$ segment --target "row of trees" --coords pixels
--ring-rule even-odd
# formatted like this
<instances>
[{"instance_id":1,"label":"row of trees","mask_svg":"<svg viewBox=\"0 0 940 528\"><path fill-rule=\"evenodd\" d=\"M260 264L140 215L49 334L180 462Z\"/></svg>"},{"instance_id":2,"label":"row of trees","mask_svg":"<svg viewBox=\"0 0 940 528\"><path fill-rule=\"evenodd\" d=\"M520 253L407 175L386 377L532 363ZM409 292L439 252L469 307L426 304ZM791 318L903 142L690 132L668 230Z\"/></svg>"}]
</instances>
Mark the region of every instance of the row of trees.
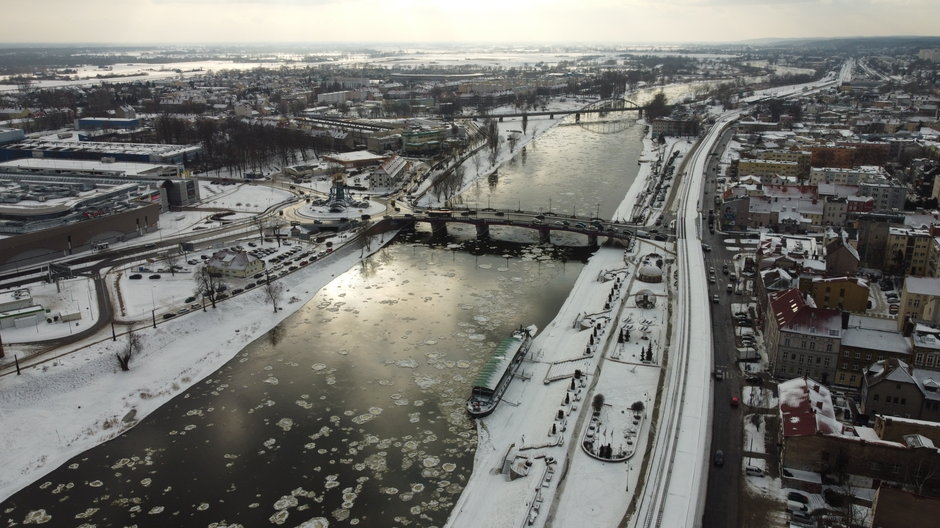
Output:
<instances>
[{"instance_id":1,"label":"row of trees","mask_svg":"<svg viewBox=\"0 0 940 528\"><path fill-rule=\"evenodd\" d=\"M154 134L159 142L183 144L199 143L203 145L205 169L228 169L235 173L260 172L271 165L284 166L309 159L308 151L317 156L317 150L325 147L324 139L313 136L302 130L248 122L236 117L221 120L208 118L191 120L164 114L155 119Z\"/></svg>"}]
</instances>

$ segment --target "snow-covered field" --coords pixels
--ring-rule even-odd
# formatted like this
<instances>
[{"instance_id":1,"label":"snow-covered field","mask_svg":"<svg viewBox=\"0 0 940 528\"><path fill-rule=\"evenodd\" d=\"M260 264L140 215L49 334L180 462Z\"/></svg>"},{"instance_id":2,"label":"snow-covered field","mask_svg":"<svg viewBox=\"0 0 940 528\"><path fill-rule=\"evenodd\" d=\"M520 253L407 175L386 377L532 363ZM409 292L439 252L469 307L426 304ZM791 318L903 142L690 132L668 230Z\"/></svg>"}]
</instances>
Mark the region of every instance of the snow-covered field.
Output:
<instances>
[{"instance_id":1,"label":"snow-covered field","mask_svg":"<svg viewBox=\"0 0 940 528\"><path fill-rule=\"evenodd\" d=\"M226 209L234 211L257 213L262 212L274 205L280 203L293 197L293 193L287 190L280 189L269 185L258 185L250 183L235 184L231 185L214 184L210 182L200 181L200 196L202 200L199 207L217 209Z\"/></svg>"}]
</instances>

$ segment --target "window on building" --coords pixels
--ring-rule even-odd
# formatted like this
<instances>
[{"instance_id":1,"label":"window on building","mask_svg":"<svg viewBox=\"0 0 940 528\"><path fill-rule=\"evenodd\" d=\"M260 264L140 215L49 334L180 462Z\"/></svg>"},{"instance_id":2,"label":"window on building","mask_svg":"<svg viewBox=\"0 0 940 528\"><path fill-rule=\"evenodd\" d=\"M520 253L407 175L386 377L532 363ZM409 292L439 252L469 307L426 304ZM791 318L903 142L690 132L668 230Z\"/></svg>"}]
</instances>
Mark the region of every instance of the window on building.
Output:
<instances>
[{"instance_id":1,"label":"window on building","mask_svg":"<svg viewBox=\"0 0 940 528\"><path fill-rule=\"evenodd\" d=\"M813 341L811 342L810 343L810 347L809 345L810 350L815 350L816 344L816 343L817 342Z\"/></svg>"},{"instance_id":2,"label":"window on building","mask_svg":"<svg viewBox=\"0 0 940 528\"><path fill-rule=\"evenodd\" d=\"M873 401L879 401L879 393L878 395L877 393L873 395Z\"/></svg>"},{"instance_id":3,"label":"window on building","mask_svg":"<svg viewBox=\"0 0 940 528\"><path fill-rule=\"evenodd\" d=\"M854 355L855 359L860 359L861 353L858 351L856 351Z\"/></svg>"},{"instance_id":4,"label":"window on building","mask_svg":"<svg viewBox=\"0 0 940 528\"><path fill-rule=\"evenodd\" d=\"M903 405L906 405L906 398L901 398L900 402L902 406Z\"/></svg>"},{"instance_id":5,"label":"window on building","mask_svg":"<svg viewBox=\"0 0 940 528\"><path fill-rule=\"evenodd\" d=\"M821 362L821 357L817 356L816 359L816 363L818 366Z\"/></svg>"},{"instance_id":6,"label":"window on building","mask_svg":"<svg viewBox=\"0 0 940 528\"><path fill-rule=\"evenodd\" d=\"M856 381L856 375L851 375L850 378L850 383L853 383L853 385Z\"/></svg>"},{"instance_id":7,"label":"window on building","mask_svg":"<svg viewBox=\"0 0 940 528\"><path fill-rule=\"evenodd\" d=\"M871 361L872 357L872 355L869 351L869 353L866 353L866 359L867 361Z\"/></svg>"},{"instance_id":8,"label":"window on building","mask_svg":"<svg viewBox=\"0 0 940 528\"><path fill-rule=\"evenodd\" d=\"M844 350L843 353L843 357L847 357L846 358L850 357L850 352L848 350ZM831 345L830 346L831 348Z\"/></svg>"},{"instance_id":9,"label":"window on building","mask_svg":"<svg viewBox=\"0 0 940 528\"><path fill-rule=\"evenodd\" d=\"M830 365L830 357L825 357L824 360L824 365L825 367L829 367Z\"/></svg>"}]
</instances>

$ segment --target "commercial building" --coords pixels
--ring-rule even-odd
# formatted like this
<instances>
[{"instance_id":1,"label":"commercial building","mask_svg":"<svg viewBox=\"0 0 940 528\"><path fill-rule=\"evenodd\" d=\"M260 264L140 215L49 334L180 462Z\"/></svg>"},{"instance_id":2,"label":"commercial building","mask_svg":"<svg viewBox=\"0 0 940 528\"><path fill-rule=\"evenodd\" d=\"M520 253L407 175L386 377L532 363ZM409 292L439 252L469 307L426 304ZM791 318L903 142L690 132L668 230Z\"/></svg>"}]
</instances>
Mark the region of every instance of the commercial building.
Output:
<instances>
[{"instance_id":1,"label":"commercial building","mask_svg":"<svg viewBox=\"0 0 940 528\"><path fill-rule=\"evenodd\" d=\"M117 161L169 164L185 164L199 159L203 148L199 145L142 144L81 141L64 141L41 139L31 139L0 146L0 161L4 161L23 158L39 158L85 160L99 160L106 159Z\"/></svg>"},{"instance_id":2,"label":"commercial building","mask_svg":"<svg viewBox=\"0 0 940 528\"><path fill-rule=\"evenodd\" d=\"M124 129L135 129L140 127L140 120L136 118L116 118L90 117L88 118L80 118L76 120L76 129L82 130Z\"/></svg>"}]
</instances>

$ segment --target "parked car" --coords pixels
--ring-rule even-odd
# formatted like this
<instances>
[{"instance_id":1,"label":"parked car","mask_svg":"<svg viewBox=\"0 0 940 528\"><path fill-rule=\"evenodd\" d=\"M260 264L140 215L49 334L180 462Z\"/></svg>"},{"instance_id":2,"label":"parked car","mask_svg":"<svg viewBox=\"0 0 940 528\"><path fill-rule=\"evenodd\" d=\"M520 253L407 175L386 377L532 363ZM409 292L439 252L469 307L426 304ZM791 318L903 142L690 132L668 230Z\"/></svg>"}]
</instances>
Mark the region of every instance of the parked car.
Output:
<instances>
[{"instance_id":1,"label":"parked car","mask_svg":"<svg viewBox=\"0 0 940 528\"><path fill-rule=\"evenodd\" d=\"M713 457L713 462L715 466L719 467L723 466L724 460L724 454L722 450L716 450Z\"/></svg>"},{"instance_id":2,"label":"parked car","mask_svg":"<svg viewBox=\"0 0 940 528\"><path fill-rule=\"evenodd\" d=\"M165 319L170 319L176 316L176 314L174 313L166 313L161 316Z\"/></svg>"},{"instance_id":3,"label":"parked car","mask_svg":"<svg viewBox=\"0 0 940 528\"><path fill-rule=\"evenodd\" d=\"M747 475L756 476L763 476L763 470L755 466L753 466L749 465L745 467L745 472Z\"/></svg>"},{"instance_id":4,"label":"parked car","mask_svg":"<svg viewBox=\"0 0 940 528\"><path fill-rule=\"evenodd\" d=\"M140 274L133 274L129 276L129 279L133 280L137 280L142 279L142 275Z\"/></svg>"},{"instance_id":5,"label":"parked car","mask_svg":"<svg viewBox=\"0 0 940 528\"><path fill-rule=\"evenodd\" d=\"M703 243L702 246L703 251L708 252L712 251L711 250L711 246Z\"/></svg>"},{"instance_id":6,"label":"parked car","mask_svg":"<svg viewBox=\"0 0 940 528\"><path fill-rule=\"evenodd\" d=\"M808 496L802 493L796 491L792 491L788 493L787 500L792 501L798 502L804 504L808 504L809 500Z\"/></svg>"},{"instance_id":7,"label":"parked car","mask_svg":"<svg viewBox=\"0 0 940 528\"><path fill-rule=\"evenodd\" d=\"M738 407L740 403L740 399L736 396L732 396L730 401L730 405L733 407Z\"/></svg>"},{"instance_id":8,"label":"parked car","mask_svg":"<svg viewBox=\"0 0 940 528\"><path fill-rule=\"evenodd\" d=\"M160 279L161 277L161 275L159 274L154 274L149 276L149 279Z\"/></svg>"}]
</instances>

